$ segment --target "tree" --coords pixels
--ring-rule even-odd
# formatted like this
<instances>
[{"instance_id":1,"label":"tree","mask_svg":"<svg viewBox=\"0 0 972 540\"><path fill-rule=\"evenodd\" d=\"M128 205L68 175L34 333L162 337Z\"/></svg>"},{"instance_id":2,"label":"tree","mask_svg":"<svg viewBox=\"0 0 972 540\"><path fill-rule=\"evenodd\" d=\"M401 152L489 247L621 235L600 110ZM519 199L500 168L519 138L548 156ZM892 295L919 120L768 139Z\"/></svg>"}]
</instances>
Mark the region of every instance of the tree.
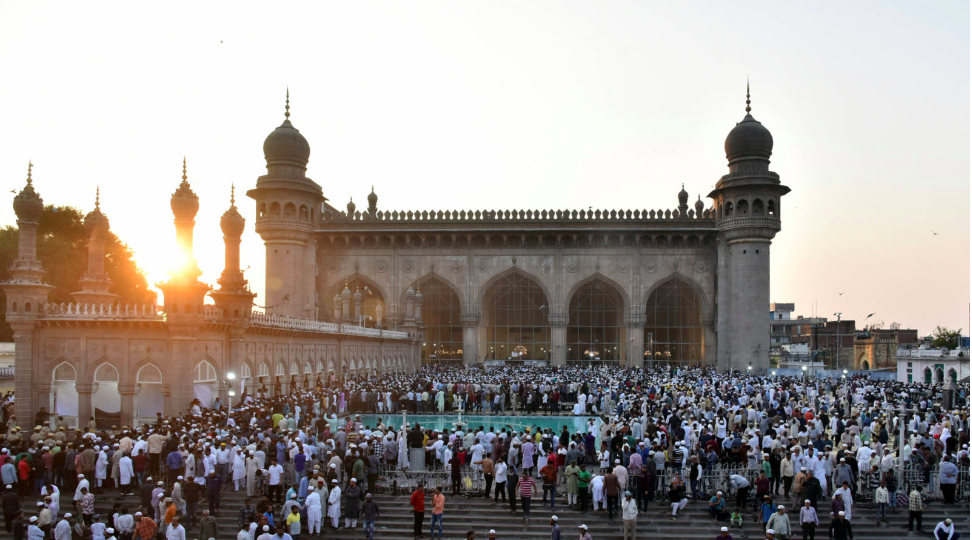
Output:
<instances>
[{"instance_id":1,"label":"tree","mask_svg":"<svg viewBox=\"0 0 972 540\"><path fill-rule=\"evenodd\" d=\"M933 346L936 348L940 348L944 347L950 349L954 349L958 347L959 339L961 335L961 329L955 330L954 331L938 325L932 334L933 340Z\"/></svg>"},{"instance_id":2,"label":"tree","mask_svg":"<svg viewBox=\"0 0 972 540\"><path fill-rule=\"evenodd\" d=\"M80 289L79 281L86 269L88 232L84 229L82 212L72 207L47 205L39 219L37 255L46 272L43 281L55 288L48 294L48 301L54 303L66 303L74 301L69 294ZM110 292L119 295L119 302L123 304L155 304L157 294L150 290L145 275L137 266L130 248L110 232L105 247L105 268L112 282ZM10 280L9 267L17 256L18 228L11 226L0 229L0 281ZM5 319L6 295L0 290L0 341L12 341L12 331Z\"/></svg>"}]
</instances>

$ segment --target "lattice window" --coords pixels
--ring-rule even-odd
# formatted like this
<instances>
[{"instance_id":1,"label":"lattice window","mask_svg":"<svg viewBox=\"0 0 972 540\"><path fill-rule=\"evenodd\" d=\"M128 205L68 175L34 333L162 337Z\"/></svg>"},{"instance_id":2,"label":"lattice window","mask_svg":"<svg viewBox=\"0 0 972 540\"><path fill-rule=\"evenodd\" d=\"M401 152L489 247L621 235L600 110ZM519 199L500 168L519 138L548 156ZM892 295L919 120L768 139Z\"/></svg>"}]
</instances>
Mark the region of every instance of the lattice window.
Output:
<instances>
[{"instance_id":1,"label":"lattice window","mask_svg":"<svg viewBox=\"0 0 972 540\"><path fill-rule=\"evenodd\" d=\"M194 383L211 382L215 382L217 378L216 370L212 364L207 361L200 361L197 365L194 371Z\"/></svg>"},{"instance_id":2,"label":"lattice window","mask_svg":"<svg viewBox=\"0 0 972 540\"><path fill-rule=\"evenodd\" d=\"M60 381L77 381L77 376L75 368L67 362L63 362L55 368L53 375L53 381L57 382Z\"/></svg>"},{"instance_id":3,"label":"lattice window","mask_svg":"<svg viewBox=\"0 0 972 540\"><path fill-rule=\"evenodd\" d=\"M136 377L136 383L162 383L162 374L158 367L150 364L142 367L139 371Z\"/></svg>"},{"instance_id":4,"label":"lattice window","mask_svg":"<svg viewBox=\"0 0 972 540\"><path fill-rule=\"evenodd\" d=\"M94 380L97 382L119 382L119 374L117 369L112 364L105 363L99 366L95 372Z\"/></svg>"}]
</instances>

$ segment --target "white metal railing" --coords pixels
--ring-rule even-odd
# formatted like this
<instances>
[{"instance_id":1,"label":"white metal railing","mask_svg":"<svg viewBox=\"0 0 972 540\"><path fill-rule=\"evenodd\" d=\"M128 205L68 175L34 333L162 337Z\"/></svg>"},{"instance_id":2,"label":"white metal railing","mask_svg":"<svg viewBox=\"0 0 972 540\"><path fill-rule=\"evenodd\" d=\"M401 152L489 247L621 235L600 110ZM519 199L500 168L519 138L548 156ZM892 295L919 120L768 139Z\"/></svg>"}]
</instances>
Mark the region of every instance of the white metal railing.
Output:
<instances>
[{"instance_id":1,"label":"white metal railing","mask_svg":"<svg viewBox=\"0 0 972 540\"><path fill-rule=\"evenodd\" d=\"M96 319L140 319L159 320L163 318L158 306L151 304L138 304L134 305L79 303L47 303L44 308L44 318Z\"/></svg>"},{"instance_id":2,"label":"white metal railing","mask_svg":"<svg viewBox=\"0 0 972 540\"><path fill-rule=\"evenodd\" d=\"M407 332L386 330L382 331L376 328L372 328L348 325L339 325L335 323L294 318L280 315L266 314L255 310L251 315L250 322L253 326L296 330L371 337L384 337L394 339L406 339L408 336Z\"/></svg>"}]
</instances>

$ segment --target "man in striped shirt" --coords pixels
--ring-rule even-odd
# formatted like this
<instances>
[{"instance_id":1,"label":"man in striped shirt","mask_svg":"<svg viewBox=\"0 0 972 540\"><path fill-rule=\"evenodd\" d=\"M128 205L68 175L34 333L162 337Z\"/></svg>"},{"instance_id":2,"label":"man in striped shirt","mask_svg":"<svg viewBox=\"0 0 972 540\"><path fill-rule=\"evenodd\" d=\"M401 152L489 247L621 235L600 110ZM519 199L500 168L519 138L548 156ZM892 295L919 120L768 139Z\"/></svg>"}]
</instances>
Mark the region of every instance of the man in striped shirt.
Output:
<instances>
[{"instance_id":1,"label":"man in striped shirt","mask_svg":"<svg viewBox=\"0 0 972 540\"><path fill-rule=\"evenodd\" d=\"M529 523L530 513L530 504L532 496L536 493L536 486L528 471L524 470L522 476L517 484L517 492L519 493L524 514L524 519L525 523Z\"/></svg>"}]
</instances>

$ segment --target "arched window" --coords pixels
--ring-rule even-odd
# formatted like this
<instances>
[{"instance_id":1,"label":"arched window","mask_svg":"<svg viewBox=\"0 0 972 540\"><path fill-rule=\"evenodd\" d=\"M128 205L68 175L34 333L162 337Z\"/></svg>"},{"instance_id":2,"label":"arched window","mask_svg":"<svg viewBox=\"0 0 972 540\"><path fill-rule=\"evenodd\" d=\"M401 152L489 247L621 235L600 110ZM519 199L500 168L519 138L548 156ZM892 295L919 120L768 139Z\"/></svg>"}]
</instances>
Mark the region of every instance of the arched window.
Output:
<instances>
[{"instance_id":1,"label":"arched window","mask_svg":"<svg viewBox=\"0 0 972 540\"><path fill-rule=\"evenodd\" d=\"M694 287L682 277L674 276L657 286L648 298L646 309L645 338L646 358L658 362L670 362L698 364L704 359L703 343L704 335L702 322L703 310L702 300Z\"/></svg>"},{"instance_id":2,"label":"arched window","mask_svg":"<svg viewBox=\"0 0 972 540\"><path fill-rule=\"evenodd\" d=\"M25 312L30 313L31 311L31 304L30 302L26 302L24 307L25 311Z\"/></svg>"},{"instance_id":3,"label":"arched window","mask_svg":"<svg viewBox=\"0 0 972 540\"><path fill-rule=\"evenodd\" d=\"M260 203L258 207L258 218L263 218L267 216L267 205L264 203Z\"/></svg>"},{"instance_id":4,"label":"arched window","mask_svg":"<svg viewBox=\"0 0 972 540\"><path fill-rule=\"evenodd\" d=\"M567 350L566 357L568 361L617 361L622 358L624 342L623 311L623 297L616 287L600 278L594 278L580 286L571 297L568 310L567 341Z\"/></svg>"},{"instance_id":5,"label":"arched window","mask_svg":"<svg viewBox=\"0 0 972 540\"><path fill-rule=\"evenodd\" d=\"M299 367L297 362L291 362L290 371L290 375L298 375L300 374Z\"/></svg>"},{"instance_id":6,"label":"arched window","mask_svg":"<svg viewBox=\"0 0 972 540\"><path fill-rule=\"evenodd\" d=\"M217 379L217 373L215 367L210 362L203 360L198 363L194 369L193 375L194 377L193 382L196 383L215 382Z\"/></svg>"},{"instance_id":7,"label":"arched window","mask_svg":"<svg viewBox=\"0 0 972 540\"><path fill-rule=\"evenodd\" d=\"M59 382L72 382L77 380L77 374L75 368L67 362L62 362L52 371L52 381L56 383Z\"/></svg>"},{"instance_id":8,"label":"arched window","mask_svg":"<svg viewBox=\"0 0 972 540\"><path fill-rule=\"evenodd\" d=\"M136 382L140 384L158 384L162 382L162 374L159 368L152 364L146 364L139 369L136 376Z\"/></svg>"},{"instance_id":9,"label":"arched window","mask_svg":"<svg viewBox=\"0 0 972 540\"><path fill-rule=\"evenodd\" d=\"M771 199L767 203L767 216L775 218L777 217L775 200Z\"/></svg>"},{"instance_id":10,"label":"arched window","mask_svg":"<svg viewBox=\"0 0 972 540\"><path fill-rule=\"evenodd\" d=\"M943 368L939 367L937 367L935 371L936 378L935 382L938 383L944 383L944 372Z\"/></svg>"},{"instance_id":11,"label":"arched window","mask_svg":"<svg viewBox=\"0 0 972 540\"><path fill-rule=\"evenodd\" d=\"M931 384L932 382L932 377L933 377L931 368L926 367L924 370L924 374L925 384Z\"/></svg>"},{"instance_id":12,"label":"arched window","mask_svg":"<svg viewBox=\"0 0 972 540\"><path fill-rule=\"evenodd\" d=\"M733 215L733 204L731 201L725 203L725 217L730 219Z\"/></svg>"},{"instance_id":13,"label":"arched window","mask_svg":"<svg viewBox=\"0 0 972 540\"><path fill-rule=\"evenodd\" d=\"M957 384L958 380L957 379L957 373L955 369L954 368L950 368L948 374L949 380L953 383Z\"/></svg>"},{"instance_id":14,"label":"arched window","mask_svg":"<svg viewBox=\"0 0 972 540\"><path fill-rule=\"evenodd\" d=\"M258 367L258 377L268 377L270 372L269 365L265 362L261 362Z\"/></svg>"},{"instance_id":15,"label":"arched window","mask_svg":"<svg viewBox=\"0 0 972 540\"><path fill-rule=\"evenodd\" d=\"M417 284L423 296L422 311L422 318L425 324L425 338L422 345L422 360L426 362L435 362L445 360L462 360L463 332L461 321L461 307L458 295L445 281L434 275L420 280Z\"/></svg>"},{"instance_id":16,"label":"arched window","mask_svg":"<svg viewBox=\"0 0 972 540\"><path fill-rule=\"evenodd\" d=\"M747 200L743 199L738 201L737 206L737 213L741 216L745 216L749 214L749 205Z\"/></svg>"},{"instance_id":17,"label":"arched window","mask_svg":"<svg viewBox=\"0 0 972 540\"><path fill-rule=\"evenodd\" d=\"M299 214L298 216L301 221L307 221L308 219L308 210L306 206L305 205L301 205L299 209Z\"/></svg>"},{"instance_id":18,"label":"arched window","mask_svg":"<svg viewBox=\"0 0 972 540\"><path fill-rule=\"evenodd\" d=\"M276 369L275 375L279 377L286 376L286 369L283 363L282 362L278 362Z\"/></svg>"},{"instance_id":19,"label":"arched window","mask_svg":"<svg viewBox=\"0 0 972 540\"><path fill-rule=\"evenodd\" d=\"M119 374L117 369L112 365L108 363L103 363L95 370L94 379L95 382L119 382Z\"/></svg>"},{"instance_id":20,"label":"arched window","mask_svg":"<svg viewBox=\"0 0 972 540\"><path fill-rule=\"evenodd\" d=\"M248 379L252 378L252 373L249 363L244 362L241 367L241 374L240 379Z\"/></svg>"},{"instance_id":21,"label":"arched window","mask_svg":"<svg viewBox=\"0 0 972 540\"><path fill-rule=\"evenodd\" d=\"M762 216L764 212L763 201L758 198L754 200L752 206L752 212L754 216Z\"/></svg>"},{"instance_id":22,"label":"arched window","mask_svg":"<svg viewBox=\"0 0 972 540\"><path fill-rule=\"evenodd\" d=\"M284 207L284 217L287 218L292 219L296 217L296 208L294 204L287 202Z\"/></svg>"},{"instance_id":23,"label":"arched window","mask_svg":"<svg viewBox=\"0 0 972 540\"><path fill-rule=\"evenodd\" d=\"M515 270L499 277L483 295L483 313L486 325L485 354L488 359L550 359L550 329L547 317L547 312L549 303L541 286L535 279L520 271Z\"/></svg>"},{"instance_id":24,"label":"arched window","mask_svg":"<svg viewBox=\"0 0 972 540\"><path fill-rule=\"evenodd\" d=\"M274 202L270 204L270 215L274 217L279 217L281 212L281 208L279 204L280 203Z\"/></svg>"}]
</instances>

